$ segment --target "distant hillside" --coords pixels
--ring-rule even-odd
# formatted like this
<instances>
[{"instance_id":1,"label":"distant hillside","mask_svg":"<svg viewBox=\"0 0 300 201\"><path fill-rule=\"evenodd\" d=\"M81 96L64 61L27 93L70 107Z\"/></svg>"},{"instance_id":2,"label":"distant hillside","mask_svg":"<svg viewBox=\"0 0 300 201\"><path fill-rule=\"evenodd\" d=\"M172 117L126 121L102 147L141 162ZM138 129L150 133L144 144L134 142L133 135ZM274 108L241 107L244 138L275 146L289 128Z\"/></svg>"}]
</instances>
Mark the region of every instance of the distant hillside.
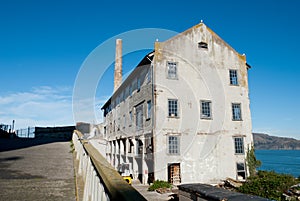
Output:
<instances>
[{"instance_id":1,"label":"distant hillside","mask_svg":"<svg viewBox=\"0 0 300 201\"><path fill-rule=\"evenodd\" d=\"M281 137L271 136L267 134L257 133L253 133L253 136L255 149L259 150L260 149L266 149L279 150L277 149L284 150L300 150L300 140L297 140L293 138Z\"/></svg>"}]
</instances>

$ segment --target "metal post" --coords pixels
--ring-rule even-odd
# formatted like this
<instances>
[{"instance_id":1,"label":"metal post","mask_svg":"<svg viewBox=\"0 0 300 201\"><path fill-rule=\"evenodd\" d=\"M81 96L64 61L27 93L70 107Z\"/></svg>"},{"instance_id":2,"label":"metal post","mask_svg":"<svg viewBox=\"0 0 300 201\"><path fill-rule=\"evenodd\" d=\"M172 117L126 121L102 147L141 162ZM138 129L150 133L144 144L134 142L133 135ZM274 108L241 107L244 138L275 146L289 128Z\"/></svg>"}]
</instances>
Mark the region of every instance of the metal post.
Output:
<instances>
[{"instance_id":1,"label":"metal post","mask_svg":"<svg viewBox=\"0 0 300 201\"><path fill-rule=\"evenodd\" d=\"M12 133L14 130L15 120L13 120L12 123Z\"/></svg>"}]
</instances>

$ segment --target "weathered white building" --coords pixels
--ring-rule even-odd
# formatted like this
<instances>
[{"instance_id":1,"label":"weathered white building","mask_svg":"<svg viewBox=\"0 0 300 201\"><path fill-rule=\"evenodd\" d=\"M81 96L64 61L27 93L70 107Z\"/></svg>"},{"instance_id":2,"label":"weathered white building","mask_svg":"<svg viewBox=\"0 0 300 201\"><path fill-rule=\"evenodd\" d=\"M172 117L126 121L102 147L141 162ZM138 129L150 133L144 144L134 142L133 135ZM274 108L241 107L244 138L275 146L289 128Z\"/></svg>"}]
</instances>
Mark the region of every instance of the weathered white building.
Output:
<instances>
[{"instance_id":1,"label":"weathered white building","mask_svg":"<svg viewBox=\"0 0 300 201\"><path fill-rule=\"evenodd\" d=\"M175 184L192 182L215 183L227 177L242 179L247 176L247 167L245 163L247 149L253 142L252 136L251 119L249 104L248 83L248 71L250 67L246 62L246 56L238 53L203 23L201 23L175 36L164 42L154 42L154 51L145 56L140 63L124 81L116 87L115 92L102 108L104 112L104 129L105 137L108 141L106 156L108 161L117 168L120 163L132 163L133 178L138 178L141 182L146 183L153 180L167 180ZM119 58L120 46L116 52L116 71L120 72ZM120 76L114 78L120 81Z\"/></svg>"}]
</instances>

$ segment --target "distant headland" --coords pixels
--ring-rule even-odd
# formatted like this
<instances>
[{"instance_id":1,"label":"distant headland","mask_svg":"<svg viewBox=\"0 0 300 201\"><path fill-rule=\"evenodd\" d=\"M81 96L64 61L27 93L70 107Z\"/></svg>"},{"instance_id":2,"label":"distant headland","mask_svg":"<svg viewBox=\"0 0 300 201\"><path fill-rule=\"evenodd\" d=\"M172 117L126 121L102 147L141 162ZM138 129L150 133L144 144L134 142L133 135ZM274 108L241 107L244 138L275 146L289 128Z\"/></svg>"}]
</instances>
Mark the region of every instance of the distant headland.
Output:
<instances>
[{"instance_id":1,"label":"distant headland","mask_svg":"<svg viewBox=\"0 0 300 201\"><path fill-rule=\"evenodd\" d=\"M267 134L261 133L253 133L254 147L258 150L300 150L300 140L295 139L293 138L281 137L271 136Z\"/></svg>"}]
</instances>

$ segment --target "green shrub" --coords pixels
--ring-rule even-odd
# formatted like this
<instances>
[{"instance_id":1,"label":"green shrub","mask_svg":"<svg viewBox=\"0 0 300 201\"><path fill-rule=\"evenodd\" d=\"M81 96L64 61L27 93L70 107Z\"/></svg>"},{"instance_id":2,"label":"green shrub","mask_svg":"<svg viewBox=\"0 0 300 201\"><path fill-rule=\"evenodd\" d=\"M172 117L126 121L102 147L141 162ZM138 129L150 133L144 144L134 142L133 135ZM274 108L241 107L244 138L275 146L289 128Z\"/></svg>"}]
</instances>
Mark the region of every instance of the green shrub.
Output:
<instances>
[{"instance_id":1,"label":"green shrub","mask_svg":"<svg viewBox=\"0 0 300 201\"><path fill-rule=\"evenodd\" d=\"M261 166L261 161L257 160L255 155L255 151L253 146L252 144L251 148L248 147L246 158L246 160L249 170L250 176L254 176L256 173L256 169Z\"/></svg>"},{"instance_id":2,"label":"green shrub","mask_svg":"<svg viewBox=\"0 0 300 201\"><path fill-rule=\"evenodd\" d=\"M148 188L148 191L155 191L156 189L163 188L171 188L172 186L169 182L165 181L157 180Z\"/></svg>"},{"instance_id":3,"label":"green shrub","mask_svg":"<svg viewBox=\"0 0 300 201\"><path fill-rule=\"evenodd\" d=\"M246 183L237 190L242 193L255 195L279 201L284 200L281 195L286 191L293 185L299 183L299 179L294 178L292 175L275 173L274 171L258 171L257 175L248 178Z\"/></svg>"}]
</instances>

